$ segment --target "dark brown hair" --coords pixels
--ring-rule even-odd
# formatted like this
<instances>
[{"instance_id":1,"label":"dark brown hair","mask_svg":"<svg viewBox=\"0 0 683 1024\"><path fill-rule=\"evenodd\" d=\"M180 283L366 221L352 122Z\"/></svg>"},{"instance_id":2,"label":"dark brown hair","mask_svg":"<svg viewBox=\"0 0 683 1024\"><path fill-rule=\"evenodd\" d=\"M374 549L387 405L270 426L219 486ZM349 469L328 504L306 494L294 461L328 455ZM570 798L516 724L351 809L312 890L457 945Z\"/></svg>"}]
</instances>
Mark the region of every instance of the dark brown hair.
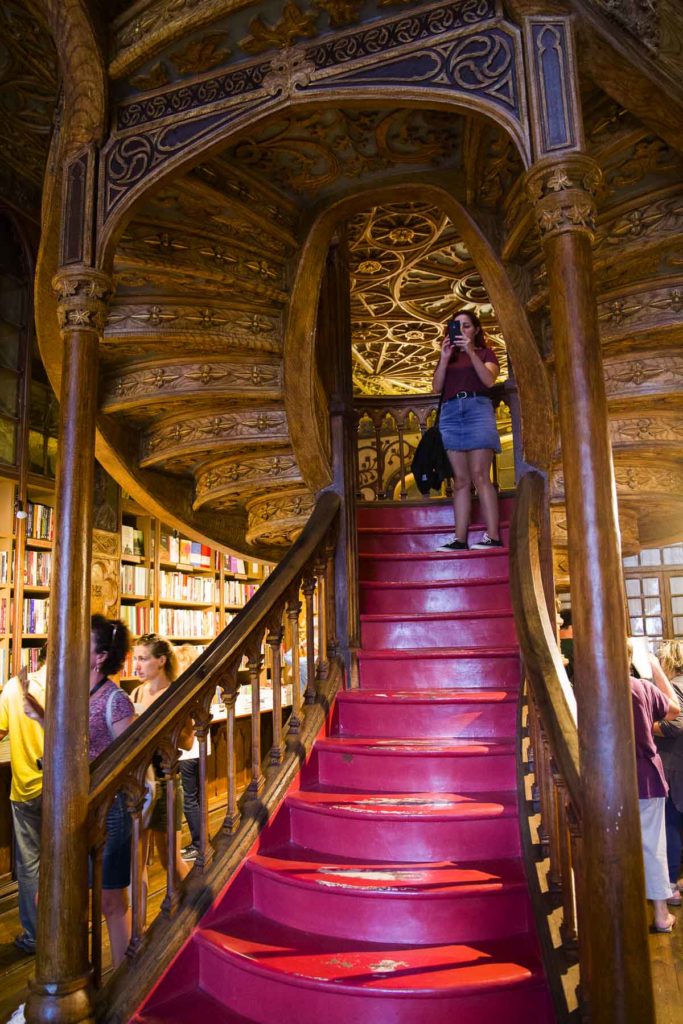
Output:
<instances>
[{"instance_id":1,"label":"dark brown hair","mask_svg":"<svg viewBox=\"0 0 683 1024\"><path fill-rule=\"evenodd\" d=\"M118 673L130 648L130 634L125 624L119 620L108 620L102 615L96 614L91 617L91 632L95 640L95 649L97 653L106 653L107 657L100 668L105 676Z\"/></svg>"},{"instance_id":2,"label":"dark brown hair","mask_svg":"<svg viewBox=\"0 0 683 1024\"><path fill-rule=\"evenodd\" d=\"M451 318L453 321L457 316L464 315L468 317L475 328L475 332L474 343L476 348L486 348L486 342L482 325L480 320L475 312L468 310L458 310ZM456 349L453 353L450 361L454 362L458 360L462 354L460 350Z\"/></svg>"}]
</instances>

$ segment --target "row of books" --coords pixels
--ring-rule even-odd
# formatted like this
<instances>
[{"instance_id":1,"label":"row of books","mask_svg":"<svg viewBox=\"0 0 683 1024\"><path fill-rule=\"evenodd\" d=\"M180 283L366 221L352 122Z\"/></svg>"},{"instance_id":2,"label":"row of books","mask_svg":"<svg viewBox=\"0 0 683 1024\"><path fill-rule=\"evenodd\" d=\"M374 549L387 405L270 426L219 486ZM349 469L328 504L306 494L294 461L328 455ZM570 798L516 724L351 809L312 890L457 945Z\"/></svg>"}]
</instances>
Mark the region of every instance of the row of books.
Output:
<instances>
[{"instance_id":1,"label":"row of books","mask_svg":"<svg viewBox=\"0 0 683 1024\"><path fill-rule=\"evenodd\" d=\"M144 556L145 552L144 537L143 531L138 529L131 525L123 524L121 530L121 547L123 556Z\"/></svg>"},{"instance_id":2,"label":"row of books","mask_svg":"<svg viewBox=\"0 0 683 1024\"><path fill-rule=\"evenodd\" d=\"M52 541L54 537L54 509L50 506L28 501L26 510L27 514L26 523L26 535L27 539L35 539Z\"/></svg>"},{"instance_id":3,"label":"row of books","mask_svg":"<svg viewBox=\"0 0 683 1024\"><path fill-rule=\"evenodd\" d=\"M143 596L151 595L151 589L148 584L153 581L153 576L150 581L149 570L144 566L126 564L122 564L121 569L121 592L122 596L130 595Z\"/></svg>"},{"instance_id":4,"label":"row of books","mask_svg":"<svg viewBox=\"0 0 683 1024\"><path fill-rule=\"evenodd\" d=\"M7 584L9 578L9 574L11 562L10 551L5 550L0 552L0 585Z\"/></svg>"},{"instance_id":5,"label":"row of books","mask_svg":"<svg viewBox=\"0 0 683 1024\"><path fill-rule=\"evenodd\" d=\"M224 580L224 603L227 605L243 605L255 594L258 589L258 584L245 583L237 580Z\"/></svg>"},{"instance_id":6,"label":"row of books","mask_svg":"<svg viewBox=\"0 0 683 1024\"><path fill-rule=\"evenodd\" d=\"M8 678L9 652L6 648L0 648L0 686L4 686L4 685Z\"/></svg>"},{"instance_id":7,"label":"row of books","mask_svg":"<svg viewBox=\"0 0 683 1024\"><path fill-rule=\"evenodd\" d=\"M22 630L24 634L46 634L48 621L49 607L49 599L29 598L23 599L22 616Z\"/></svg>"},{"instance_id":8,"label":"row of books","mask_svg":"<svg viewBox=\"0 0 683 1024\"><path fill-rule=\"evenodd\" d=\"M52 567L52 553L48 551L35 551L29 550L25 553L24 576L24 584L28 586L50 586Z\"/></svg>"},{"instance_id":9,"label":"row of books","mask_svg":"<svg viewBox=\"0 0 683 1024\"><path fill-rule=\"evenodd\" d=\"M41 650L41 646L34 646L32 647L22 647L20 658L22 667L26 667L31 672L37 671L39 667L39 657Z\"/></svg>"},{"instance_id":10,"label":"row of books","mask_svg":"<svg viewBox=\"0 0 683 1024\"><path fill-rule=\"evenodd\" d=\"M163 635L181 637L193 637L202 638L213 637L215 630L215 615L213 611L194 609L184 609L162 608L159 611L159 620L158 631Z\"/></svg>"},{"instance_id":11,"label":"row of books","mask_svg":"<svg viewBox=\"0 0 683 1024\"><path fill-rule=\"evenodd\" d=\"M215 581L211 578L190 575L178 572L161 572L160 577L159 590L161 599L184 601L196 603L212 604L215 600Z\"/></svg>"},{"instance_id":12,"label":"row of books","mask_svg":"<svg viewBox=\"0 0 683 1024\"><path fill-rule=\"evenodd\" d=\"M150 631L150 612L149 607L138 605L122 605L120 611L120 618L126 625L133 635L141 635Z\"/></svg>"},{"instance_id":13,"label":"row of books","mask_svg":"<svg viewBox=\"0 0 683 1024\"><path fill-rule=\"evenodd\" d=\"M8 614L8 603L7 598L3 597L0 600L0 633L5 634L8 630L9 625Z\"/></svg>"},{"instance_id":14,"label":"row of books","mask_svg":"<svg viewBox=\"0 0 683 1024\"><path fill-rule=\"evenodd\" d=\"M182 564L204 569L212 569L212 552L210 546L172 534L163 534L161 540L161 559L174 564Z\"/></svg>"},{"instance_id":15,"label":"row of books","mask_svg":"<svg viewBox=\"0 0 683 1024\"><path fill-rule=\"evenodd\" d=\"M234 556L225 556L224 565L224 571L239 575L248 575L259 576L261 573L261 567L259 563L251 562L251 563Z\"/></svg>"}]
</instances>

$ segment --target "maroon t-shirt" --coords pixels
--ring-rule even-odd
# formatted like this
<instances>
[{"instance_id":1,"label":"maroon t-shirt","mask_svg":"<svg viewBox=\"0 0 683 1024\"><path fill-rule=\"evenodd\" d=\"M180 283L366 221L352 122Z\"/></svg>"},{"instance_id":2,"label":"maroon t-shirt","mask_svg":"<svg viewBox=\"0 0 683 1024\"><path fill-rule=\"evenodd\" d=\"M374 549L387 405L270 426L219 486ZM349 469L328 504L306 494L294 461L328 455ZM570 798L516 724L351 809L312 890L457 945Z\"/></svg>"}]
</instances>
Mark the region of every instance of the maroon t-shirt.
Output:
<instances>
[{"instance_id":1,"label":"maroon t-shirt","mask_svg":"<svg viewBox=\"0 0 683 1024\"><path fill-rule=\"evenodd\" d=\"M461 391L474 392L478 394L487 395L489 390L483 383L478 376L470 358L467 354L458 350L452 354L447 367L444 388L444 402ZM474 352L474 358L479 358L482 362L495 363L497 370L499 366L498 361L493 351L488 348L476 348Z\"/></svg>"},{"instance_id":2,"label":"maroon t-shirt","mask_svg":"<svg viewBox=\"0 0 683 1024\"><path fill-rule=\"evenodd\" d=\"M631 686L639 799L666 797L668 790L662 762L656 746L653 731L654 722L663 719L669 710L669 701L661 691L651 682L645 679L637 679L630 677Z\"/></svg>"}]
</instances>

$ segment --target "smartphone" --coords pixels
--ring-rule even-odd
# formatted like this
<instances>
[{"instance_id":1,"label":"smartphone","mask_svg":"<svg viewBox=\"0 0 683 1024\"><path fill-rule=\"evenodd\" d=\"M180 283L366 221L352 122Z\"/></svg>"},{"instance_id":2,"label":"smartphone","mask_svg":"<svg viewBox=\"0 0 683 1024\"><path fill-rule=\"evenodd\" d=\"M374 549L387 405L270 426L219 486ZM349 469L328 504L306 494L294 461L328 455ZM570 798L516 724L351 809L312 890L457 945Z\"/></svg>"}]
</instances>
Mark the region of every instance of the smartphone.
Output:
<instances>
[{"instance_id":1,"label":"smartphone","mask_svg":"<svg viewBox=\"0 0 683 1024\"><path fill-rule=\"evenodd\" d=\"M457 344L458 340L462 338L461 322L457 320L450 320L447 326L449 341L453 347Z\"/></svg>"}]
</instances>

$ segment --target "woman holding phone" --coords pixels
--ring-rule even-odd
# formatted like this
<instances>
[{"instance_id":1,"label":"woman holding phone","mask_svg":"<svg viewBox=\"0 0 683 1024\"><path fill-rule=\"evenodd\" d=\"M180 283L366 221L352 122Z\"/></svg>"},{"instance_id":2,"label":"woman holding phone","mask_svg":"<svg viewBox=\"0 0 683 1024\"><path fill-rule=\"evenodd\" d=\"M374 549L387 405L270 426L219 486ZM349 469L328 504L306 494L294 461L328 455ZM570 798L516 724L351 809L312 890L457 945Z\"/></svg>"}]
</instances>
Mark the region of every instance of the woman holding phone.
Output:
<instances>
[{"instance_id":1,"label":"woman holding phone","mask_svg":"<svg viewBox=\"0 0 683 1024\"><path fill-rule=\"evenodd\" d=\"M483 331L478 317L471 311L461 311L449 321L448 330L441 347L441 355L433 376L434 391L443 391L439 427L453 473L453 500L455 516L455 536L453 541L442 546L442 550L468 550L468 531L471 508L471 485L476 488L486 528L483 538L471 547L475 549L501 548L497 493L491 481L491 466L494 453L501 451L493 406L489 393L499 374L499 364L494 352L486 347Z\"/></svg>"}]
</instances>

